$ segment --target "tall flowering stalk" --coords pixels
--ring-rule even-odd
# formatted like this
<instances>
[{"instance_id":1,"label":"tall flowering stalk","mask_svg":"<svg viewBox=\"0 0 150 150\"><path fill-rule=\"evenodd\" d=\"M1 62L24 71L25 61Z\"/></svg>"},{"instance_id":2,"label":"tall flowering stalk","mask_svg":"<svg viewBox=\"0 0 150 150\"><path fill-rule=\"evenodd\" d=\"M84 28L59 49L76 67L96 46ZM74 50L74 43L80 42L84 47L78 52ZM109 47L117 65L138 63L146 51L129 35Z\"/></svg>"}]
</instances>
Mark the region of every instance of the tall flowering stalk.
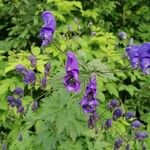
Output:
<instances>
[{"instance_id":1,"label":"tall flowering stalk","mask_svg":"<svg viewBox=\"0 0 150 150\"><path fill-rule=\"evenodd\" d=\"M86 114L90 114L90 116L88 122L88 126L91 128L93 128L95 124L98 119L98 116L96 112L96 106L100 105L99 104L99 102L96 97L97 97L97 91L96 76L97 75L93 74L86 88L86 90L83 98L80 102L81 107L82 105L83 110Z\"/></svg>"},{"instance_id":2,"label":"tall flowering stalk","mask_svg":"<svg viewBox=\"0 0 150 150\"><path fill-rule=\"evenodd\" d=\"M44 24L41 30L40 31L40 37L42 40L42 45L41 45L42 47L46 46L52 41L54 32L55 32L56 25L56 21L54 16L53 15L50 11L44 11L41 16L44 22Z\"/></svg>"},{"instance_id":3,"label":"tall flowering stalk","mask_svg":"<svg viewBox=\"0 0 150 150\"><path fill-rule=\"evenodd\" d=\"M80 91L80 87L79 74L78 61L74 53L70 51L68 51L67 56L66 66L65 68L66 72L66 76L64 78L63 82L68 91L73 92L78 92Z\"/></svg>"}]
</instances>

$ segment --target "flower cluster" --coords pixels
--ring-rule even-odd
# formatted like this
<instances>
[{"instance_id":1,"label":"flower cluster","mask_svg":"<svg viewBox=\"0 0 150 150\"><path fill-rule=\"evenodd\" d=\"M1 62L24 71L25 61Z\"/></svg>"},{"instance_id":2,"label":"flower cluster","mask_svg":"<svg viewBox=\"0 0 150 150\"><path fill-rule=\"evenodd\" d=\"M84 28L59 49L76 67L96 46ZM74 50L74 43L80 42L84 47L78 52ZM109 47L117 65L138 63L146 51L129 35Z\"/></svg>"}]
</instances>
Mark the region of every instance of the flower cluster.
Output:
<instances>
[{"instance_id":1,"label":"flower cluster","mask_svg":"<svg viewBox=\"0 0 150 150\"><path fill-rule=\"evenodd\" d=\"M107 106L108 108L112 113L112 117L111 119L107 119L104 125L105 129L107 129L111 127L112 127L113 120L114 121L116 121L121 117L125 118L127 122L128 121L131 125L130 130L134 130L133 131L135 135L134 139L132 140L142 141L146 138L148 137L148 133L144 131L139 130L143 125L140 121L136 119L136 116L134 112L130 111L124 113L120 105L120 102L118 100L114 99L110 101ZM121 146L125 143L124 139L121 137L117 139L116 139L114 143L114 148L115 150L119 150ZM130 145L131 144L127 143L126 148L126 150L130 150Z\"/></svg>"},{"instance_id":2,"label":"flower cluster","mask_svg":"<svg viewBox=\"0 0 150 150\"><path fill-rule=\"evenodd\" d=\"M18 87L17 86L13 92L13 96L9 96L7 97L7 101L9 105L9 106L14 107L18 108L17 109L17 112L20 113L22 113L24 111L24 107L23 107L21 98L23 97L24 93L23 89Z\"/></svg>"},{"instance_id":3,"label":"flower cluster","mask_svg":"<svg viewBox=\"0 0 150 150\"><path fill-rule=\"evenodd\" d=\"M42 40L42 47L45 46L47 46L52 40L54 32L56 27L56 23L55 18L51 12L49 11L44 11L41 16L44 22L44 24L40 32L40 37Z\"/></svg>"},{"instance_id":4,"label":"flower cluster","mask_svg":"<svg viewBox=\"0 0 150 150\"><path fill-rule=\"evenodd\" d=\"M18 72L23 76L23 80L25 84L30 85L34 85L36 80L35 72L33 70L27 69L24 65L20 64L18 64L15 69L16 69L17 73ZM32 56L29 56L29 61L31 62L31 66L35 68L37 63L36 57L34 55L30 55Z\"/></svg>"},{"instance_id":5,"label":"flower cluster","mask_svg":"<svg viewBox=\"0 0 150 150\"><path fill-rule=\"evenodd\" d=\"M140 67L142 71L146 74L150 74L150 42L146 42L146 43L141 44L143 45L130 45L126 48L126 52L130 60L131 64L131 66L135 69L139 67Z\"/></svg>"},{"instance_id":6,"label":"flower cluster","mask_svg":"<svg viewBox=\"0 0 150 150\"><path fill-rule=\"evenodd\" d=\"M98 116L96 112L96 106L100 105L99 104L99 102L96 97L97 95L97 89L96 80L96 76L97 75L93 74L86 88L86 90L83 98L80 102L81 107L82 105L83 110L85 113L89 113L90 115L88 122L88 126L91 128L93 128L95 124L98 119Z\"/></svg>"},{"instance_id":7,"label":"flower cluster","mask_svg":"<svg viewBox=\"0 0 150 150\"><path fill-rule=\"evenodd\" d=\"M75 92L79 92L80 88L79 73L78 62L76 57L74 53L70 51L68 51L67 56L66 66L65 68L66 72L66 76L64 78L63 82L65 86L68 90L68 91Z\"/></svg>"}]
</instances>

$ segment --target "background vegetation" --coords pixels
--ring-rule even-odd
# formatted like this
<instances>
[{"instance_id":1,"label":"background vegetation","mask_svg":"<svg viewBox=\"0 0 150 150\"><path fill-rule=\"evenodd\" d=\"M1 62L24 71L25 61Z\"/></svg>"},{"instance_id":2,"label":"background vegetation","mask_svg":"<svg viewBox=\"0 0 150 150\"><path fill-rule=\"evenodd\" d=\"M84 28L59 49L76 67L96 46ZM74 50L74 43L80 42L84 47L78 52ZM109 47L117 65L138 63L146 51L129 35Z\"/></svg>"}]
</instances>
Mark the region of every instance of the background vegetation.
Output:
<instances>
[{"instance_id":1,"label":"background vegetation","mask_svg":"<svg viewBox=\"0 0 150 150\"><path fill-rule=\"evenodd\" d=\"M133 70L129 65L129 61L124 57L125 53L125 48L129 42L129 38L134 38L135 43L142 43L150 40L150 5L149 0L94 0L84 1L80 0L76 1L70 0L36 0L32 1L26 0L0 0L0 77L0 143L4 150L6 147L11 150L24 150L29 149L33 150L37 149L44 150L58 149L63 150L84 150L82 149L97 150L103 149L112 150L115 137L117 132L112 129L107 133L101 130L101 126L104 122L103 118L107 118L111 115L109 113L101 115L105 109L105 107L110 99L115 98L120 100L125 111L132 110L136 112L136 117L145 125L144 129L150 132L150 76L146 76L139 70ZM88 128L86 123L87 119L79 105L81 99L90 74L93 71L98 73L97 81L98 83L98 98L102 102L98 108L100 119L97 126L98 134L93 130ZM82 91L79 95L71 94L64 88L61 81L64 75L64 63L66 56L57 49L57 47L66 53L70 49L76 53L79 61L82 65L86 67L86 71L80 68L81 80L83 86ZM43 67L46 62L50 62L52 67L47 88L44 90L37 84L34 88L24 85L21 77L14 69L17 64L23 64L29 68L28 56L32 53L37 57L37 73L40 77L43 76ZM57 22L57 28L54 37L54 42L45 48L44 52L40 49L41 41L39 38L39 31L43 23L40 16L44 10L49 10L53 12ZM25 92L23 99L23 103L27 111L25 115L18 114L15 109L9 109L7 102L7 96L10 95L16 86L22 87ZM126 134L128 131L129 124L122 119L114 125L120 134ZM31 107L32 101L38 98L39 103L39 107L36 112L32 112ZM118 32L125 31L128 39L122 40L118 38ZM135 150L141 149L139 143L130 142ZM150 138L145 141L150 150ZM18 136L23 138L18 140Z\"/></svg>"}]
</instances>

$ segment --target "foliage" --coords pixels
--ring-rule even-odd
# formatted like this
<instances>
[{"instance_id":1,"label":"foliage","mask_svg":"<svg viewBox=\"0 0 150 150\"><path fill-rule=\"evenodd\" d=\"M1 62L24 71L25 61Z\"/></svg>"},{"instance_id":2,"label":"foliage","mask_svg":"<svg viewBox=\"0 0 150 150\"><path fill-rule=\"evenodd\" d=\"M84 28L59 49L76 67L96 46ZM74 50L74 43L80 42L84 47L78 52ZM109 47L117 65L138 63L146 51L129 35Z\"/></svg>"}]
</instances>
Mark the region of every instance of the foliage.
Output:
<instances>
[{"instance_id":1,"label":"foliage","mask_svg":"<svg viewBox=\"0 0 150 150\"><path fill-rule=\"evenodd\" d=\"M114 123L114 127L107 132L101 128L104 123L112 114L108 111L105 114L107 103L110 99L115 98L119 99L125 112L131 110L136 111L136 116L144 125L144 130L150 131L150 124L149 109L150 105L149 100L150 96L149 92L150 88L150 77L142 74L140 70L133 70L129 65L129 61L124 57L125 53L125 47L128 43L130 37L134 37L137 44L149 40L150 30L149 24L150 18L150 8L148 7L149 1L147 0L112 1L108 0L98 1L100 0L91 0L87 3L86 1L60 0L46 0L42 1L38 0L31 1L25 0L8 1L2 0L0 3L0 11L1 9L0 19L1 23L0 28L0 69L0 134L0 145L7 144L9 150L41 149L46 150L52 149L69 150L87 149L91 150L103 149L112 150L114 145L114 139L122 135L126 137L129 132L129 124L123 117ZM88 116L85 116L79 103L82 98L91 73L97 73L98 100L100 98L100 105L97 110L100 116L100 118L97 124L97 128L92 130L87 127L87 120ZM72 94L67 91L62 83L63 78L65 73L64 68L64 62L67 57L63 54L70 50L74 51L77 55L80 65L80 78L82 85L80 94ZM57 24L57 28L55 33L53 42L47 47L44 50L40 48L39 31L42 25L40 16L43 10L51 10L56 18ZM28 57L31 53L37 57L37 66L36 75L38 82L33 88L24 84L21 76L15 70L16 64L23 64L25 67L30 68ZM25 94L22 101L26 111L24 115L18 114L15 109L9 107L7 103L7 96L11 94L16 87L24 88ZM50 62L52 66L47 88L41 90L39 82L43 75L44 65L46 62ZM116 36L120 30L126 31L128 38L125 40L121 40ZM33 100L39 100L39 107L34 113L32 110ZM139 149L139 142L129 142L135 149ZM145 142L148 148L150 147L149 137Z\"/></svg>"}]
</instances>

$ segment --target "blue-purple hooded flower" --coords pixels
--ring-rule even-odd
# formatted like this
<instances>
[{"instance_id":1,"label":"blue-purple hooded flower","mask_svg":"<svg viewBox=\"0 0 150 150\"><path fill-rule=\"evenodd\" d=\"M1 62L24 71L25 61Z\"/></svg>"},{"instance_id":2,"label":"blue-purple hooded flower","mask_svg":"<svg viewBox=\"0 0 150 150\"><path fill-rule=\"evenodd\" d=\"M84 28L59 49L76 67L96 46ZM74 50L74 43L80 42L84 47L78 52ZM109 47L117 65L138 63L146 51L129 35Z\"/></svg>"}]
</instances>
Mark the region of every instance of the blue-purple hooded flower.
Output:
<instances>
[{"instance_id":1,"label":"blue-purple hooded flower","mask_svg":"<svg viewBox=\"0 0 150 150\"><path fill-rule=\"evenodd\" d=\"M130 60L131 64L131 66L135 69L139 67L139 53L141 46L139 45L130 45L126 48L126 52Z\"/></svg>"},{"instance_id":2,"label":"blue-purple hooded flower","mask_svg":"<svg viewBox=\"0 0 150 150\"><path fill-rule=\"evenodd\" d=\"M32 67L36 67L37 61L36 57L34 55L30 55L29 58L30 64L31 62Z\"/></svg>"},{"instance_id":3,"label":"blue-purple hooded flower","mask_svg":"<svg viewBox=\"0 0 150 150\"><path fill-rule=\"evenodd\" d=\"M44 24L40 32L40 37L42 40L42 46L46 46L52 41L54 32L56 27L56 22L55 18L51 12L49 11L44 11L41 16L44 22Z\"/></svg>"},{"instance_id":4,"label":"blue-purple hooded flower","mask_svg":"<svg viewBox=\"0 0 150 150\"><path fill-rule=\"evenodd\" d=\"M74 53L70 51L68 51L67 56L66 67L65 65L66 72L66 76L64 78L63 82L65 86L68 90L68 91L73 92L79 92L80 88L79 73L78 62L76 57Z\"/></svg>"},{"instance_id":5,"label":"blue-purple hooded flower","mask_svg":"<svg viewBox=\"0 0 150 150\"><path fill-rule=\"evenodd\" d=\"M30 70L26 71L26 72L24 76L24 82L27 84L32 84L33 85L35 83L36 79L35 72L31 70Z\"/></svg>"},{"instance_id":6,"label":"blue-purple hooded flower","mask_svg":"<svg viewBox=\"0 0 150 150\"><path fill-rule=\"evenodd\" d=\"M87 113L91 113L96 110L96 106L100 105L99 104L99 102L96 97L97 95L97 87L96 80L96 76L94 73L90 79L90 80L86 88L86 90L83 98L80 102L80 104L82 107L84 112Z\"/></svg>"},{"instance_id":7,"label":"blue-purple hooded flower","mask_svg":"<svg viewBox=\"0 0 150 150\"><path fill-rule=\"evenodd\" d=\"M150 42L148 42L144 43L141 47L141 51L140 49L139 54L140 67L142 71L146 74L150 74Z\"/></svg>"}]
</instances>

